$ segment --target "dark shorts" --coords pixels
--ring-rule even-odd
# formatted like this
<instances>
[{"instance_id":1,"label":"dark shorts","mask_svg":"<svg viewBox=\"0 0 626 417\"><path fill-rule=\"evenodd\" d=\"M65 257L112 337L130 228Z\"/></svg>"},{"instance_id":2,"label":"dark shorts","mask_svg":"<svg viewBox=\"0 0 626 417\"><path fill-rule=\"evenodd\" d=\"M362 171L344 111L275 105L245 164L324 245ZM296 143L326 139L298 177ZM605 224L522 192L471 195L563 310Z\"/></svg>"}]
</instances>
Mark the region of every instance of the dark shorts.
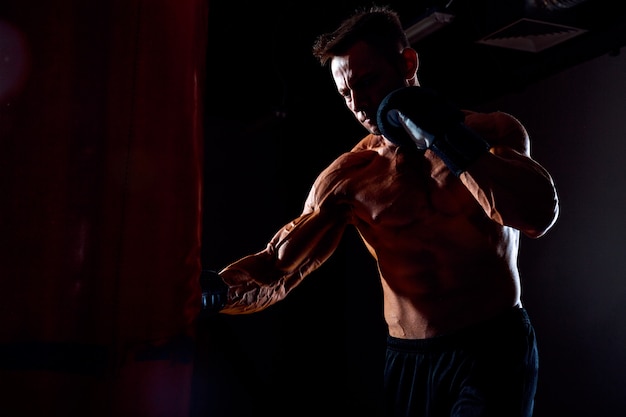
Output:
<instances>
[{"instance_id":1,"label":"dark shorts","mask_svg":"<svg viewBox=\"0 0 626 417\"><path fill-rule=\"evenodd\" d=\"M535 333L526 311L520 308L515 308L500 316L483 323L453 334L426 339L410 340L388 337L384 378L386 402L389 417L528 417L532 416L538 373L538 354Z\"/></svg>"}]
</instances>

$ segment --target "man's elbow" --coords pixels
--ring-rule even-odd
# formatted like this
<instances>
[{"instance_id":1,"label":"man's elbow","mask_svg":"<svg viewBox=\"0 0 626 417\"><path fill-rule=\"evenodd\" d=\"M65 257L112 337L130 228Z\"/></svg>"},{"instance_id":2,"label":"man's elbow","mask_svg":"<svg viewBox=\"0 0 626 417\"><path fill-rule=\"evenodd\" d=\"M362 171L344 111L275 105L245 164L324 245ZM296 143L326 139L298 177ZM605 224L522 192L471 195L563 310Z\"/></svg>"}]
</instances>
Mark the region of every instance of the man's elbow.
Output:
<instances>
[{"instance_id":1,"label":"man's elbow","mask_svg":"<svg viewBox=\"0 0 626 417\"><path fill-rule=\"evenodd\" d=\"M555 197L551 205L535 215L533 221L529 223L530 227L527 227L521 230L526 236L535 239L544 236L555 224L559 216L560 208L558 199Z\"/></svg>"}]
</instances>

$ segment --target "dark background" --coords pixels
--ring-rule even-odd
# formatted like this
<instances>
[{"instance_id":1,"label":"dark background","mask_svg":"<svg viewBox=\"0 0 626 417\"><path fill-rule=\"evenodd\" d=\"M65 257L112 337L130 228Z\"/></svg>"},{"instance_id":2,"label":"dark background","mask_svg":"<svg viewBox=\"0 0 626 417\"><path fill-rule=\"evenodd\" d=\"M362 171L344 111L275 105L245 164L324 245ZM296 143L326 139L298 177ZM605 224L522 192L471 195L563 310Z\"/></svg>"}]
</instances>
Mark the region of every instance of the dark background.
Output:
<instances>
[{"instance_id":1,"label":"dark background","mask_svg":"<svg viewBox=\"0 0 626 417\"><path fill-rule=\"evenodd\" d=\"M384 333L376 268L351 230L334 256L282 302L258 314L193 321L200 306L198 275L201 265L217 269L263 247L278 228L300 213L304 199L317 173L365 134L336 95L329 74L314 61L309 50L316 34L331 29L355 7L369 2L320 0L315 2L196 0L3 0L0 4L0 406L0 415L125 417L248 416L378 415ZM546 0L541 8L530 0L391 1L408 27L433 8L454 14L453 24L415 44L422 59L419 75L424 85L437 88L464 107L509 111L526 125L532 137L534 157L553 173L561 199L562 214L550 233L538 240L522 239L520 258L524 302L537 329L541 359L535 416L625 416L626 242L624 155L626 151L626 68L623 1L615 0ZM479 44L477 40L523 17L579 27L585 33L537 53ZM511 43L550 39L556 34L518 25Z\"/></svg>"},{"instance_id":2,"label":"dark background","mask_svg":"<svg viewBox=\"0 0 626 417\"><path fill-rule=\"evenodd\" d=\"M420 77L422 85L437 88L461 106L480 109L511 111L530 129L534 156L553 173L561 196L562 214L553 231L539 240L522 240L520 265L524 289L523 300L533 318L540 340L541 366L535 416L622 416L626 412L623 350L626 290L623 261L625 221L622 217L624 175L622 171L626 83L626 62L619 51L625 42L623 5L615 1L553 2L552 10L523 1L440 1L386 2L399 11L407 28L434 8L455 15L453 24L415 44L421 58ZM316 35L331 29L354 8L371 3L355 1L321 1L301 3L274 0L270 2L213 2L210 7L207 64L207 134L203 258L205 267L218 269L244 255L260 250L279 227L299 214L308 189L318 172L339 153L349 149L364 133L335 93L330 75L315 62L309 51ZM199 356L194 404L199 415L247 416L267 412L273 415L380 415L379 398L384 329L375 267L351 230L335 255L281 303L253 316L217 317L202 329L206 349ZM484 45L475 41L522 18L527 18L584 29L585 33L537 53ZM526 37L538 34L523 31L516 36Z\"/></svg>"}]
</instances>

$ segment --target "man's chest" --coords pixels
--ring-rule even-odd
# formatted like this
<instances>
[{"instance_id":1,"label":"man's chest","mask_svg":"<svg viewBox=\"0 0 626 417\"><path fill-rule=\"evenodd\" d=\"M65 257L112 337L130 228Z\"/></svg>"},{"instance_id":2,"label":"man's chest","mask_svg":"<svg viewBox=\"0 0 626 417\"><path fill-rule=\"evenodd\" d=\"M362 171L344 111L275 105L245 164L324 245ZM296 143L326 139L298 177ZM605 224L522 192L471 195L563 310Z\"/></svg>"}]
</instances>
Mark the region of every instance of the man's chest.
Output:
<instances>
[{"instance_id":1,"label":"man's chest","mask_svg":"<svg viewBox=\"0 0 626 417\"><path fill-rule=\"evenodd\" d=\"M355 215L363 221L373 224L387 224L400 226L404 224L427 221L430 216L462 216L476 209L477 204L465 186L448 170L440 159L428 153L417 157L407 158L400 157L384 160L364 168L348 184L348 194L352 203Z\"/></svg>"}]
</instances>

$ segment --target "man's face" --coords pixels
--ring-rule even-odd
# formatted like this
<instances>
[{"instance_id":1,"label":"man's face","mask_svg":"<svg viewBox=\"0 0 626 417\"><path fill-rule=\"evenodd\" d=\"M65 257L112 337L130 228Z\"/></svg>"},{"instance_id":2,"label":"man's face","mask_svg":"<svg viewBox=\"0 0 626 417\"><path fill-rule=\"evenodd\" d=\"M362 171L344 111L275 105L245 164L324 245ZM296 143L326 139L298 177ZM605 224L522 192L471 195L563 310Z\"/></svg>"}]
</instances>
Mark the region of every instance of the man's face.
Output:
<instances>
[{"instance_id":1,"label":"man's face","mask_svg":"<svg viewBox=\"0 0 626 417\"><path fill-rule=\"evenodd\" d=\"M363 42L358 42L344 55L334 57L331 62L331 72L339 94L343 97L347 106L352 112L360 123L371 133L380 134L376 121L376 114L379 105L387 94L396 89L407 85L402 69L398 67L401 61L400 52L397 66L391 63L375 49Z\"/></svg>"}]
</instances>

